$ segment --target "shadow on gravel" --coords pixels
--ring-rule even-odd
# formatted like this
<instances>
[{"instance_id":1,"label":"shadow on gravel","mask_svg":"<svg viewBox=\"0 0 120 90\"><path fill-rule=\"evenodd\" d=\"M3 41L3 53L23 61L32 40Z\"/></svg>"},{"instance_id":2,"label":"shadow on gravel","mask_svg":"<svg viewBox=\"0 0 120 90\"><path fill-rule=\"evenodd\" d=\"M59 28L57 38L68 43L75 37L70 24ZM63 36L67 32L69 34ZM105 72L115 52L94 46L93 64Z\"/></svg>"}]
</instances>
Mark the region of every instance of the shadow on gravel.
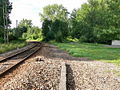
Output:
<instances>
[{"instance_id":1,"label":"shadow on gravel","mask_svg":"<svg viewBox=\"0 0 120 90\"><path fill-rule=\"evenodd\" d=\"M73 72L70 66L71 65L66 64L67 74L67 90L75 90L75 83L74 79Z\"/></svg>"}]
</instances>

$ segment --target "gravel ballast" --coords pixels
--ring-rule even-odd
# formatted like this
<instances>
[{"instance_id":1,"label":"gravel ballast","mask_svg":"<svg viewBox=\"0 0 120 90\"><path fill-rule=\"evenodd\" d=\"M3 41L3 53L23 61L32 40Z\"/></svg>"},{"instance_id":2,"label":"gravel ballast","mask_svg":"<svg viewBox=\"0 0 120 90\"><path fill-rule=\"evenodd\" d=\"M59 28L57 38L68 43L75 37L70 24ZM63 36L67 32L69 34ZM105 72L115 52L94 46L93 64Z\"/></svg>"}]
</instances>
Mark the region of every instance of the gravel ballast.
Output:
<instances>
[{"instance_id":1,"label":"gravel ballast","mask_svg":"<svg viewBox=\"0 0 120 90\"><path fill-rule=\"evenodd\" d=\"M45 89L50 90L58 90L59 86L60 71L61 65L60 63L52 60L46 60L42 61L30 62L28 66L25 71L17 75L10 81L5 84L4 85L2 89L5 90L19 90L17 89L22 90L47 90Z\"/></svg>"},{"instance_id":2,"label":"gravel ballast","mask_svg":"<svg viewBox=\"0 0 120 90\"><path fill-rule=\"evenodd\" d=\"M111 64L105 63L94 61L79 61L81 62L71 61L73 62L68 62L69 66L67 66L67 84L69 89L76 90L120 90L120 77L117 77L113 71L119 71L120 73L120 67L117 67Z\"/></svg>"}]
</instances>

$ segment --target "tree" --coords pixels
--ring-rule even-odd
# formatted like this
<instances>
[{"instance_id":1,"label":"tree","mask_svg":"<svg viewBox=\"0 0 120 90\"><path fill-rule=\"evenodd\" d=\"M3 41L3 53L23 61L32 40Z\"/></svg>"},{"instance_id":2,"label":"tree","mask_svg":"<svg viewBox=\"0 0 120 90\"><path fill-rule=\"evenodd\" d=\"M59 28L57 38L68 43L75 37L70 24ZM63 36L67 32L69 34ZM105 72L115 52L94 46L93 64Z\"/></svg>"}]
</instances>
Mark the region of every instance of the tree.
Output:
<instances>
[{"instance_id":1,"label":"tree","mask_svg":"<svg viewBox=\"0 0 120 90\"><path fill-rule=\"evenodd\" d=\"M13 29L13 33L16 38L21 38L23 33L26 33L30 27L31 29L32 27L32 21L30 20L24 19L20 21L18 25L18 27Z\"/></svg>"},{"instance_id":2,"label":"tree","mask_svg":"<svg viewBox=\"0 0 120 90\"><path fill-rule=\"evenodd\" d=\"M52 21L46 19L46 21L45 19L42 25L42 31L44 38L45 41L54 40L55 36L54 38L54 33L52 29Z\"/></svg>"},{"instance_id":3,"label":"tree","mask_svg":"<svg viewBox=\"0 0 120 90\"><path fill-rule=\"evenodd\" d=\"M48 20L54 21L57 20L65 20L66 21L68 17L68 12L66 8L61 5L53 4L54 5L49 5L43 8L43 13L40 13L41 21L43 21L47 19Z\"/></svg>"},{"instance_id":4,"label":"tree","mask_svg":"<svg viewBox=\"0 0 120 90\"><path fill-rule=\"evenodd\" d=\"M53 4L55 5L49 5L43 8L43 13L40 13L41 19L42 22L43 20L42 30L44 31L42 31L44 36L44 40L48 41L51 40L55 40L59 42L61 42L67 37L68 29L68 12L66 8L65 8L61 5Z\"/></svg>"},{"instance_id":5,"label":"tree","mask_svg":"<svg viewBox=\"0 0 120 90\"><path fill-rule=\"evenodd\" d=\"M108 21L111 21L109 23L111 27L111 30L113 30L113 33L112 34L114 39L119 39L120 41L120 13L119 15L120 11L120 0L108 0L107 2L108 8L108 12L107 13L109 14L109 18Z\"/></svg>"},{"instance_id":6,"label":"tree","mask_svg":"<svg viewBox=\"0 0 120 90\"><path fill-rule=\"evenodd\" d=\"M82 5L81 8L80 8L71 14L72 29L72 36L77 38L83 41L89 42L93 42L108 43L112 40L116 39L120 39L120 13L119 15L120 9L120 1L118 0L88 0L88 3Z\"/></svg>"},{"instance_id":7,"label":"tree","mask_svg":"<svg viewBox=\"0 0 120 90\"><path fill-rule=\"evenodd\" d=\"M4 35L2 34L1 37L2 39L3 37L4 36L4 41L7 42L8 42L8 33L9 35L8 30L9 25L10 27L11 22L9 18L9 14L11 13L12 7L12 3L9 2L9 0L0 0L0 30L1 28L0 32L1 30L2 32L3 33L4 30ZM3 31L2 31L2 30L3 30Z\"/></svg>"},{"instance_id":8,"label":"tree","mask_svg":"<svg viewBox=\"0 0 120 90\"><path fill-rule=\"evenodd\" d=\"M65 20L59 21L61 20L55 20L52 25L52 28L51 28L54 33L53 36L54 34L54 40L56 40L58 42L63 42L66 38L68 35L68 22L63 21Z\"/></svg>"},{"instance_id":9,"label":"tree","mask_svg":"<svg viewBox=\"0 0 120 90\"><path fill-rule=\"evenodd\" d=\"M74 39L75 38L79 38L77 39L83 38L86 42L86 38L89 37L90 34L88 34L88 31L90 32L92 31L89 31L90 30L89 26L90 25L86 23L89 23L85 20L88 20L86 18L88 14L89 10L89 5L88 4L84 4L81 6L82 7L76 10L73 10L71 14L71 19L70 17L72 25L72 29L71 33Z\"/></svg>"},{"instance_id":10,"label":"tree","mask_svg":"<svg viewBox=\"0 0 120 90\"><path fill-rule=\"evenodd\" d=\"M32 20L31 20L24 19L20 21L18 25L19 29L20 27L22 31L23 30L22 32L27 32L27 28L28 29L32 27Z\"/></svg>"}]
</instances>

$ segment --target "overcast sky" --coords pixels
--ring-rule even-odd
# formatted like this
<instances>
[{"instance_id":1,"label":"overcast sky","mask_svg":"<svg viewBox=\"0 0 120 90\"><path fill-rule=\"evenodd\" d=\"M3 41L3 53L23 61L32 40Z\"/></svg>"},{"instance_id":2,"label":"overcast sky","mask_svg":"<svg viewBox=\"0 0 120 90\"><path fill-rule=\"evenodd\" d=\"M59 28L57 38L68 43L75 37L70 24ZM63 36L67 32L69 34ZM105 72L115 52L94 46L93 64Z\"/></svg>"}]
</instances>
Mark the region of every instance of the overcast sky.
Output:
<instances>
[{"instance_id":1,"label":"overcast sky","mask_svg":"<svg viewBox=\"0 0 120 90\"><path fill-rule=\"evenodd\" d=\"M44 7L50 4L61 4L66 8L67 8L70 13L74 8L79 8L81 5L82 4L88 1L86 0L11 0L9 1L13 3L13 7L12 12L10 16L10 18L12 21L12 22L11 26L14 27L16 26L16 20L20 21L20 20L24 19L23 18L32 20L33 25L40 27L41 27L41 25L39 13L42 12L43 8Z\"/></svg>"}]
</instances>

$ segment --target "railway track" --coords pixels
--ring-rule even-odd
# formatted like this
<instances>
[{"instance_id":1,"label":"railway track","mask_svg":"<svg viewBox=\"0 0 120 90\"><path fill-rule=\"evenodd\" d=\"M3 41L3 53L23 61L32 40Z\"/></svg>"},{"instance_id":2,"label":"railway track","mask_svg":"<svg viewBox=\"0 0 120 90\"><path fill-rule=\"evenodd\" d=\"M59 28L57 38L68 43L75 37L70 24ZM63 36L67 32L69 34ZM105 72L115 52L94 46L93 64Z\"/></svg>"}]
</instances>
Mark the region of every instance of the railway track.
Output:
<instances>
[{"instance_id":1,"label":"railway track","mask_svg":"<svg viewBox=\"0 0 120 90\"><path fill-rule=\"evenodd\" d=\"M4 75L6 73L10 70L14 68L16 66L21 63L32 55L39 50L42 46L42 44L38 43L34 43L36 44L32 46L25 50L18 52L18 53L11 56L5 58L1 60L0 61L0 76Z\"/></svg>"},{"instance_id":2,"label":"railway track","mask_svg":"<svg viewBox=\"0 0 120 90\"><path fill-rule=\"evenodd\" d=\"M28 46L18 50L13 51L12 54L10 51L9 53L4 55L0 55L0 62L4 62L6 60L11 58L12 57L24 52L25 51L26 51L36 46L36 44L32 43L33 44L29 45Z\"/></svg>"}]
</instances>

